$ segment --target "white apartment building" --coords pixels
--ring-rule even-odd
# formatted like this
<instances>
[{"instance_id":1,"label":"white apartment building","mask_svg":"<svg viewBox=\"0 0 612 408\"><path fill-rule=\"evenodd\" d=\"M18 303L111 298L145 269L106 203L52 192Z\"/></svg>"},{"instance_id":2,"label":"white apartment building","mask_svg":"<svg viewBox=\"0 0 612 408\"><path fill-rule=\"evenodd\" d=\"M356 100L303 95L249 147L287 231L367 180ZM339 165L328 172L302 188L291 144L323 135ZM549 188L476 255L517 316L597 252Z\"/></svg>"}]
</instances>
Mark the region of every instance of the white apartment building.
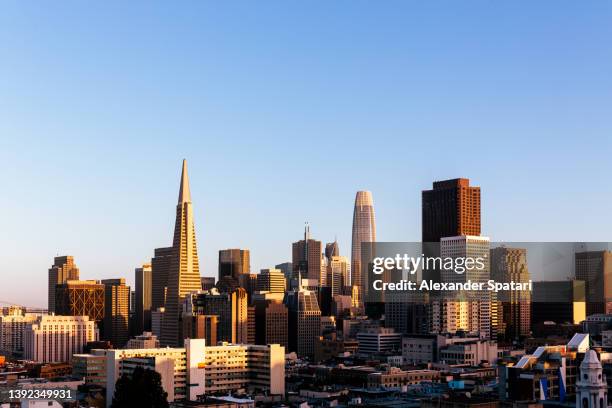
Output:
<instances>
[{"instance_id":1,"label":"white apartment building","mask_svg":"<svg viewBox=\"0 0 612 408\"><path fill-rule=\"evenodd\" d=\"M33 322L26 326L23 337L24 341L24 358L30 360L41 362L67 362L71 361L74 354L82 353L85 345L89 342L98 340L99 336L98 330L94 321L89 320L89 316L60 316L51 315L47 316L40 316Z\"/></svg>"},{"instance_id":2,"label":"white apartment building","mask_svg":"<svg viewBox=\"0 0 612 408\"><path fill-rule=\"evenodd\" d=\"M8 307L5 314L0 314L0 352L6 354L15 355L20 356L23 352L23 335L27 325L36 321L40 314L36 314L24 313L23 309L19 307Z\"/></svg>"}]
</instances>

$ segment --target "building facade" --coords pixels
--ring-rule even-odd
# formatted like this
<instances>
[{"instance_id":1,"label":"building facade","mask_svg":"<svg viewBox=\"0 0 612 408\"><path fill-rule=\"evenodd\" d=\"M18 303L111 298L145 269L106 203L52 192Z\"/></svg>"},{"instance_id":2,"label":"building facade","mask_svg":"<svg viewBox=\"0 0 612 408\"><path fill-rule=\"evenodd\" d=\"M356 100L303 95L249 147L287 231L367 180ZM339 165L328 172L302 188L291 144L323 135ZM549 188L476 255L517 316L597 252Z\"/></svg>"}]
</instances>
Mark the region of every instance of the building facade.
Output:
<instances>
[{"instance_id":1,"label":"building facade","mask_svg":"<svg viewBox=\"0 0 612 408\"><path fill-rule=\"evenodd\" d=\"M41 316L34 322L28 325L24 332L24 358L30 360L41 362L68 362L72 360L73 354L78 354L83 352L83 348L88 342L97 341L99 337L98 330L94 321L90 320L88 316Z\"/></svg>"}]
</instances>

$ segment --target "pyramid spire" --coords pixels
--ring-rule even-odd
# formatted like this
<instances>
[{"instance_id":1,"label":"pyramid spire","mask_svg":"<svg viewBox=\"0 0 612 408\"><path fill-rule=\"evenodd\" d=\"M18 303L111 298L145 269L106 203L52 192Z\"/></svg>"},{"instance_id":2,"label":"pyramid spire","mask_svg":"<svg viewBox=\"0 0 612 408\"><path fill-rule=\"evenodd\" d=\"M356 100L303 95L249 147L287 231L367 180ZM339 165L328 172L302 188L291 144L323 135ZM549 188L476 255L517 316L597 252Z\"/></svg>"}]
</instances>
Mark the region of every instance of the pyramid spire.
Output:
<instances>
[{"instance_id":1,"label":"pyramid spire","mask_svg":"<svg viewBox=\"0 0 612 408\"><path fill-rule=\"evenodd\" d=\"M190 191L188 174L187 169L187 162L185 158L183 161L180 188L178 202L180 204L188 202L191 202L191 198Z\"/></svg>"}]
</instances>

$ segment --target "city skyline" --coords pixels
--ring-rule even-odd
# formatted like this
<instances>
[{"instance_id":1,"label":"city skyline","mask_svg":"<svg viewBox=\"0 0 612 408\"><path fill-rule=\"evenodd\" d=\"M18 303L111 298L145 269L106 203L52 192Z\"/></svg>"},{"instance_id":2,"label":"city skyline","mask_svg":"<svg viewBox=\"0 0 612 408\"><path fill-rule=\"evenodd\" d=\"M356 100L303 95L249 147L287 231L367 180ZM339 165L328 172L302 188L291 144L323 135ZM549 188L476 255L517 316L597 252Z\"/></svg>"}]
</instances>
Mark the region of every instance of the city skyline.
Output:
<instances>
[{"instance_id":1,"label":"city skyline","mask_svg":"<svg viewBox=\"0 0 612 408\"><path fill-rule=\"evenodd\" d=\"M253 272L291 260L290 243L300 239L305 221L310 222L313 238L329 243L337 236L343 256L350 256L352 204L356 190L371 190L376 204L378 241L419 241L421 234L421 191L430 188L432 181L466 177L482 188L482 234L502 241L609 241L612 163L608 159L611 144L612 56L609 50L611 5L542 2L532 3L462 5L451 2L440 4L318 4L289 6L272 2L261 6L192 4L181 9L153 2L144 8L133 4L109 5L107 9L78 5L4 4L0 16L0 36L7 39L0 74L2 93L0 116L0 167L2 230L0 248L5 273L12 276L0 290L0 301L44 306L45 290L35 283L58 255L73 255L86 280L125 276L133 287L133 269L150 260L153 249L171 245L177 162L187 157L197 188L193 191L202 276L216 276L218 249L249 248Z\"/></svg>"}]
</instances>

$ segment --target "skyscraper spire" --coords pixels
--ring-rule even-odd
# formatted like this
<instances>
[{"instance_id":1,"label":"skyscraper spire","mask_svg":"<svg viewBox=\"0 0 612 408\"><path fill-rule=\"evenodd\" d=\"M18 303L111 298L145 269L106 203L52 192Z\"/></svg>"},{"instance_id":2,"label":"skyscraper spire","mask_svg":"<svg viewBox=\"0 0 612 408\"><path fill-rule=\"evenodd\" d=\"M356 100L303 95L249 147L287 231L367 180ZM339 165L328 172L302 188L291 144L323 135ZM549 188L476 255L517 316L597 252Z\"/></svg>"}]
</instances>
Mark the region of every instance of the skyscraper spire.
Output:
<instances>
[{"instance_id":1,"label":"skyscraper spire","mask_svg":"<svg viewBox=\"0 0 612 408\"><path fill-rule=\"evenodd\" d=\"M173 244L173 254L168 274L167 293L165 307L165 313L162 325L160 342L165 346L181 346L183 342L180 319L182 303L186 295L193 291L201 290L201 285L195 231L186 160L183 162L178 204L176 210L176 217Z\"/></svg>"},{"instance_id":2,"label":"skyscraper spire","mask_svg":"<svg viewBox=\"0 0 612 408\"><path fill-rule=\"evenodd\" d=\"M190 204L191 199L188 174L187 167L187 163L186 159L183 159L182 168L180 187L178 201L179 204L189 202Z\"/></svg>"}]
</instances>

